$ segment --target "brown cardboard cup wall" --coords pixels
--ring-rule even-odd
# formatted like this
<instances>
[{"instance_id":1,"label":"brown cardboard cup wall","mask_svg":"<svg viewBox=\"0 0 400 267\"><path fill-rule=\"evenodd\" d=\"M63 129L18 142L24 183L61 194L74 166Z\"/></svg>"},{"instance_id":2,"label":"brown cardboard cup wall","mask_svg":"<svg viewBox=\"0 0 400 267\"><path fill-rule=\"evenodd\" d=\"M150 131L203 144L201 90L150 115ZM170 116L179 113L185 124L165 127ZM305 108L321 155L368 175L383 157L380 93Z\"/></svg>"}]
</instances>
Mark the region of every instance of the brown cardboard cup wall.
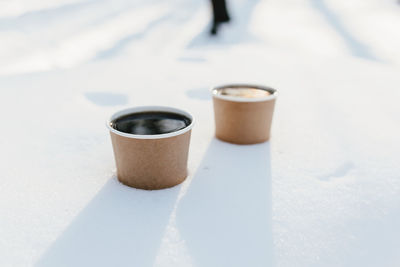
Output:
<instances>
[{"instance_id":1,"label":"brown cardboard cup wall","mask_svg":"<svg viewBox=\"0 0 400 267\"><path fill-rule=\"evenodd\" d=\"M155 134L151 139L130 137L136 135L124 136L115 131L110 131L117 171L118 180L125 185L137 188L149 190L168 188L176 185L184 181L187 176L187 164L189 147L191 132L191 127L193 124L193 117L190 116L192 123L184 129L183 133L170 137L156 138ZM162 109L156 111L171 111ZM153 109L147 109L146 111L155 110Z\"/></svg>"},{"instance_id":2,"label":"brown cardboard cup wall","mask_svg":"<svg viewBox=\"0 0 400 267\"><path fill-rule=\"evenodd\" d=\"M236 101L228 99L224 99L213 94L214 114L215 118L216 136L219 139L228 142L238 144L254 144L269 141L274 108L276 99L275 96L276 92L273 88L269 90L273 90L274 97L266 100L258 101ZM251 86L233 85L231 86L218 87L213 90L218 90L219 88L238 87L247 87L251 88Z\"/></svg>"}]
</instances>

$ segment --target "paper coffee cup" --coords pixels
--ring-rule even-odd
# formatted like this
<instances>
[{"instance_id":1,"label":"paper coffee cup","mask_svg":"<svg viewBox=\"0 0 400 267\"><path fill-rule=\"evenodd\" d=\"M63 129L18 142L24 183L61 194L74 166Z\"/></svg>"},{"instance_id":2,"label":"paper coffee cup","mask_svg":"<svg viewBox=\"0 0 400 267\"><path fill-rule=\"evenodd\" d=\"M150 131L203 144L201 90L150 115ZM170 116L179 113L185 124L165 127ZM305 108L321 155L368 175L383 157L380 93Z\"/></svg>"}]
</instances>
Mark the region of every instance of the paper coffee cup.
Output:
<instances>
[{"instance_id":1,"label":"paper coffee cup","mask_svg":"<svg viewBox=\"0 0 400 267\"><path fill-rule=\"evenodd\" d=\"M194 117L185 111L169 107L153 106L144 106L125 109L113 114L107 122L107 126L110 132L117 170L117 177L120 182L131 187L149 190L159 189L171 187L184 181L187 176L187 162L191 131L194 123ZM112 122L118 118L130 114L143 112L165 112L178 114L190 119L190 124L180 130L169 133L149 135L133 134L122 132L117 130L112 127Z\"/></svg>"},{"instance_id":2,"label":"paper coffee cup","mask_svg":"<svg viewBox=\"0 0 400 267\"><path fill-rule=\"evenodd\" d=\"M269 87L243 84L235 84L216 87L212 89L216 131L216 137L221 140L232 143L239 144L252 144L264 142L270 140L270 132L277 91Z\"/></svg>"}]
</instances>

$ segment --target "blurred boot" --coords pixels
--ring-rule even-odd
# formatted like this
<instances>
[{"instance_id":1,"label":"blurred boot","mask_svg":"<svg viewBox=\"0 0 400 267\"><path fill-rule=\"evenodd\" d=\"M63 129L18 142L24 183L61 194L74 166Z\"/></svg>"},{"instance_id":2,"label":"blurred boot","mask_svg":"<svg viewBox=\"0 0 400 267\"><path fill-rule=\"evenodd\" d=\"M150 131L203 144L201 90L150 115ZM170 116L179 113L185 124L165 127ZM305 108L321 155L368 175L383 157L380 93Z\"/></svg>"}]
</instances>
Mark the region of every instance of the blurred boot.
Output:
<instances>
[{"instance_id":1,"label":"blurred boot","mask_svg":"<svg viewBox=\"0 0 400 267\"><path fill-rule=\"evenodd\" d=\"M211 35L216 35L218 31L218 28L221 23L225 23L230 21L230 18L227 9L225 0L212 0L213 16L213 24L211 29L210 32Z\"/></svg>"}]
</instances>

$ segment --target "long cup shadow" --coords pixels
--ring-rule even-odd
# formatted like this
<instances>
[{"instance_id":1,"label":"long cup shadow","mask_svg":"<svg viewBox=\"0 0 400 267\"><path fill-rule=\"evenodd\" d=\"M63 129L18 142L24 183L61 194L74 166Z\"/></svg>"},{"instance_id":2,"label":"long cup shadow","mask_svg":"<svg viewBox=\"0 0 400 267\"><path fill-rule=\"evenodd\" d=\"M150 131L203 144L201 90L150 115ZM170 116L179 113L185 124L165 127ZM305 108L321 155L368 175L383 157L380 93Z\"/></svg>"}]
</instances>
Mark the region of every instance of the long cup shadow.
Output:
<instances>
[{"instance_id":1,"label":"long cup shadow","mask_svg":"<svg viewBox=\"0 0 400 267\"><path fill-rule=\"evenodd\" d=\"M274 266L271 206L271 177L270 146L269 142L264 144L242 146L225 143L214 139L211 143L206 154L185 195L180 201L177 210L176 220L178 229L196 266Z\"/></svg>"},{"instance_id":2,"label":"long cup shadow","mask_svg":"<svg viewBox=\"0 0 400 267\"><path fill-rule=\"evenodd\" d=\"M161 242L168 221L180 189L179 186L169 189L154 191L137 190L125 186L119 183L116 178L109 180L101 190L52 245L43 256L34 266L40 267L49 266L127 266L152 266Z\"/></svg>"}]
</instances>

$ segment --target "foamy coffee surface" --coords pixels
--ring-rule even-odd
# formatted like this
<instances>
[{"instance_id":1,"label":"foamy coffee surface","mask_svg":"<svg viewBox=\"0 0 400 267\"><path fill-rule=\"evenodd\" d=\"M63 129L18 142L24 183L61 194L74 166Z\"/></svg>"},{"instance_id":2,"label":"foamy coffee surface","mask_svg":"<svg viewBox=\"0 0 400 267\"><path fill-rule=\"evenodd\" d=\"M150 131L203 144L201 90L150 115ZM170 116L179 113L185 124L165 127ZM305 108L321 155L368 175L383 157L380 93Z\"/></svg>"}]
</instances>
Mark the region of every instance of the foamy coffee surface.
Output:
<instances>
[{"instance_id":1,"label":"foamy coffee surface","mask_svg":"<svg viewBox=\"0 0 400 267\"><path fill-rule=\"evenodd\" d=\"M260 98L265 97L271 95L269 91L261 89L246 87L239 87L237 88L224 88L217 90L217 94L219 95L236 97L241 98Z\"/></svg>"},{"instance_id":2,"label":"foamy coffee surface","mask_svg":"<svg viewBox=\"0 0 400 267\"><path fill-rule=\"evenodd\" d=\"M111 127L121 132L138 135L152 135L169 133L177 131L182 129L190 125L191 121L190 119L182 115L174 113L168 112L162 112L153 111L149 112L142 112L134 113L122 116L116 119L111 122Z\"/></svg>"}]
</instances>

